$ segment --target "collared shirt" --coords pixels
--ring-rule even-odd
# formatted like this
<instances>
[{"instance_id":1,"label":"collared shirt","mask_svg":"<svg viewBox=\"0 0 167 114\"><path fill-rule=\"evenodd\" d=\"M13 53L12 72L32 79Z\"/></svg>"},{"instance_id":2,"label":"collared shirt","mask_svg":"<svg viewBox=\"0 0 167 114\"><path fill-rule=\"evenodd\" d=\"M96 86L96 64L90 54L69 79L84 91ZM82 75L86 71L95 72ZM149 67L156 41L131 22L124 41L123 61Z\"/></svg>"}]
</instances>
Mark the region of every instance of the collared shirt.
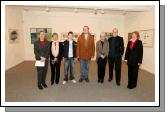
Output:
<instances>
[{"instance_id":1,"label":"collared shirt","mask_svg":"<svg viewBox=\"0 0 167 114\"><path fill-rule=\"evenodd\" d=\"M73 40L69 40L69 48L68 57L73 57Z\"/></svg>"},{"instance_id":2,"label":"collared shirt","mask_svg":"<svg viewBox=\"0 0 167 114\"><path fill-rule=\"evenodd\" d=\"M86 41L88 38L88 34L85 34L84 36Z\"/></svg>"}]
</instances>

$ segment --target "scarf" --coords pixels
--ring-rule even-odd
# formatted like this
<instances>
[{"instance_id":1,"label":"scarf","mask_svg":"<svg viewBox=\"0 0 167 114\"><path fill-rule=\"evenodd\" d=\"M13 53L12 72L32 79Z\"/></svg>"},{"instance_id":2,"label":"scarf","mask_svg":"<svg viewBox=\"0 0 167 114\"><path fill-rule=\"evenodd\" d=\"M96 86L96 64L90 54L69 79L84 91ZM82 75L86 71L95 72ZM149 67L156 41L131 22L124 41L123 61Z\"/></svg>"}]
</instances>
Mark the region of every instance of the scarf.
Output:
<instances>
[{"instance_id":1,"label":"scarf","mask_svg":"<svg viewBox=\"0 0 167 114\"><path fill-rule=\"evenodd\" d=\"M40 41L40 44L42 48L44 47L45 43L45 41Z\"/></svg>"},{"instance_id":2,"label":"scarf","mask_svg":"<svg viewBox=\"0 0 167 114\"><path fill-rule=\"evenodd\" d=\"M52 45L51 49L52 55L56 58L58 56L59 52L59 42L57 41L52 41ZM55 46L55 44L56 44L56 45Z\"/></svg>"},{"instance_id":3,"label":"scarf","mask_svg":"<svg viewBox=\"0 0 167 114\"><path fill-rule=\"evenodd\" d=\"M130 45L130 49L131 49L135 46L133 45L138 41L138 37L135 41L131 41Z\"/></svg>"}]
</instances>

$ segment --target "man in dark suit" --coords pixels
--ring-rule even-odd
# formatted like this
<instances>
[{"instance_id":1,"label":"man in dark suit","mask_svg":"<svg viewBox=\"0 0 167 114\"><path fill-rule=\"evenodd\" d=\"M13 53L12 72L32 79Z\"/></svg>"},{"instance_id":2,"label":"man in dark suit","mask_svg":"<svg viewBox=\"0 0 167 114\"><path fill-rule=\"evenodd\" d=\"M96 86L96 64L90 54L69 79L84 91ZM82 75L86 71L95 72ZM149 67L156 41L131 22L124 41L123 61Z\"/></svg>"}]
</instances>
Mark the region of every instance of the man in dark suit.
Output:
<instances>
[{"instance_id":1,"label":"man in dark suit","mask_svg":"<svg viewBox=\"0 0 167 114\"><path fill-rule=\"evenodd\" d=\"M121 75L121 68L122 60L122 56L124 52L124 42L122 37L118 36L118 29L114 28L112 32L112 34L113 36L108 39L109 45L108 64L109 62L109 78L108 80L109 82L112 81L113 77L113 72L114 64L115 66L116 82L118 86L120 85Z\"/></svg>"},{"instance_id":2,"label":"man in dark suit","mask_svg":"<svg viewBox=\"0 0 167 114\"><path fill-rule=\"evenodd\" d=\"M50 49L50 45L49 40L48 42L45 38L45 33L44 31L40 31L39 34L39 41L38 39L35 43L34 41L34 50L35 58L36 60L40 60L41 62L45 62L45 66L43 67L37 67L37 72L38 88L40 89L47 88L47 86L45 82L46 78L47 71L48 67L48 61Z\"/></svg>"}]
</instances>

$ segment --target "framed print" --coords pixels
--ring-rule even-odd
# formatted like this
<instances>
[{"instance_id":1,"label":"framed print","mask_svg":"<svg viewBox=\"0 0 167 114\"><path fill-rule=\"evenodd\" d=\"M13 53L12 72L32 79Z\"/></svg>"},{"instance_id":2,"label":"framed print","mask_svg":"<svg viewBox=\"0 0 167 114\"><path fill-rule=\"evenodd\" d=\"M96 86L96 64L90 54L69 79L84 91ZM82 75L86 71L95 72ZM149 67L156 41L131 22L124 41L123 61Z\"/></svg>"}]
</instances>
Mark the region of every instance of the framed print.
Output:
<instances>
[{"instance_id":1,"label":"framed print","mask_svg":"<svg viewBox=\"0 0 167 114\"><path fill-rule=\"evenodd\" d=\"M39 40L38 39L38 34L40 31L44 31L46 34L46 39L49 41L51 41L52 37L52 28L30 28L31 42L32 45L35 41Z\"/></svg>"},{"instance_id":2,"label":"framed print","mask_svg":"<svg viewBox=\"0 0 167 114\"><path fill-rule=\"evenodd\" d=\"M112 33L110 32L103 32L101 33L105 33L106 37L106 39L107 39L112 36Z\"/></svg>"},{"instance_id":3,"label":"framed print","mask_svg":"<svg viewBox=\"0 0 167 114\"><path fill-rule=\"evenodd\" d=\"M138 31L140 36L140 40L142 41L144 47L153 47L154 33L154 29L149 29L145 30L140 30ZM128 33L128 42L132 37L132 33Z\"/></svg>"},{"instance_id":4,"label":"framed print","mask_svg":"<svg viewBox=\"0 0 167 114\"><path fill-rule=\"evenodd\" d=\"M142 39L143 46L148 47L153 47L154 35L154 29L149 29L147 30L141 30L139 31L140 37L141 41Z\"/></svg>"},{"instance_id":5,"label":"framed print","mask_svg":"<svg viewBox=\"0 0 167 114\"><path fill-rule=\"evenodd\" d=\"M19 41L19 37L18 30L16 29L11 29L7 30L9 31L9 43L18 43Z\"/></svg>"}]
</instances>

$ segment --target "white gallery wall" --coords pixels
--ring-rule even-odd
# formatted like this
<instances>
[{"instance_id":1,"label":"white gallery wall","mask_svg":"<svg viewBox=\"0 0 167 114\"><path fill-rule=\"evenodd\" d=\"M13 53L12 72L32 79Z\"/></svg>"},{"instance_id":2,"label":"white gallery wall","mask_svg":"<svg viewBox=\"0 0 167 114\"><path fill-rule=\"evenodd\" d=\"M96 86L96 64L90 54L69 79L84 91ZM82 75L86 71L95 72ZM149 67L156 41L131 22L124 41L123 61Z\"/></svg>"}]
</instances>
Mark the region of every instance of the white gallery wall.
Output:
<instances>
[{"instance_id":1,"label":"white gallery wall","mask_svg":"<svg viewBox=\"0 0 167 114\"><path fill-rule=\"evenodd\" d=\"M155 19L154 11L145 11L147 12L135 13L130 13L125 16L125 35L126 35L125 37L127 38L127 34L130 32L137 30L144 30L151 29L155 29L154 21ZM153 42L153 46L152 48L148 47L144 47L143 50L143 62L141 66L141 68L154 74L155 72L155 47Z\"/></svg>"},{"instance_id":2,"label":"white gallery wall","mask_svg":"<svg viewBox=\"0 0 167 114\"><path fill-rule=\"evenodd\" d=\"M6 7L5 18L5 69L8 69L24 61L24 53L25 55L24 50L25 52L24 42L22 22L22 12L19 8L15 7ZM18 43L9 43L9 33L8 29L17 29L19 33L19 39Z\"/></svg>"},{"instance_id":3,"label":"white gallery wall","mask_svg":"<svg viewBox=\"0 0 167 114\"><path fill-rule=\"evenodd\" d=\"M6 47L5 45L6 53L6 64L6 69L10 68L19 63L25 60L25 61L34 60L33 44L31 44L30 29L31 28L52 28L52 32L57 32L60 38L61 33L64 32L72 31L77 33L81 33L84 25L88 25L90 28L90 32L96 34L96 41L99 40L100 33L103 32L111 32L114 27L118 28L119 30L119 35L123 37L124 38L125 46L126 48L127 42L127 33L135 30L154 29L154 11L145 12L141 13L129 13L125 15L115 14L99 14L95 15L92 13L84 13L62 12L57 12L36 11L31 10L27 11L23 10L19 10L16 8L12 9L8 8L7 10L6 8L6 20L9 24L6 24L6 39L8 38L8 34L7 32L8 28L18 28L21 36L20 38L21 42L18 43L20 44L14 44L12 45L6 42ZM152 73L154 73L154 48L155 47L151 48L144 47L144 51L143 64L141 67L146 70ZM12 58L10 57L13 56Z\"/></svg>"},{"instance_id":4,"label":"white gallery wall","mask_svg":"<svg viewBox=\"0 0 167 114\"><path fill-rule=\"evenodd\" d=\"M72 31L78 33L82 33L82 30L84 25L88 25L91 33L95 33L96 35L96 40L98 40L101 32L111 32L114 27L117 27L119 30L119 34L122 36L124 36L124 16L122 15L95 15L92 13L80 13L56 12L36 11L24 11L23 14L23 21L24 19L23 28L23 32L25 36L25 54L25 60L34 60L33 45L32 43L31 45L30 34L30 28L52 28L52 31L58 33L60 38L62 32L67 32Z\"/></svg>"}]
</instances>

